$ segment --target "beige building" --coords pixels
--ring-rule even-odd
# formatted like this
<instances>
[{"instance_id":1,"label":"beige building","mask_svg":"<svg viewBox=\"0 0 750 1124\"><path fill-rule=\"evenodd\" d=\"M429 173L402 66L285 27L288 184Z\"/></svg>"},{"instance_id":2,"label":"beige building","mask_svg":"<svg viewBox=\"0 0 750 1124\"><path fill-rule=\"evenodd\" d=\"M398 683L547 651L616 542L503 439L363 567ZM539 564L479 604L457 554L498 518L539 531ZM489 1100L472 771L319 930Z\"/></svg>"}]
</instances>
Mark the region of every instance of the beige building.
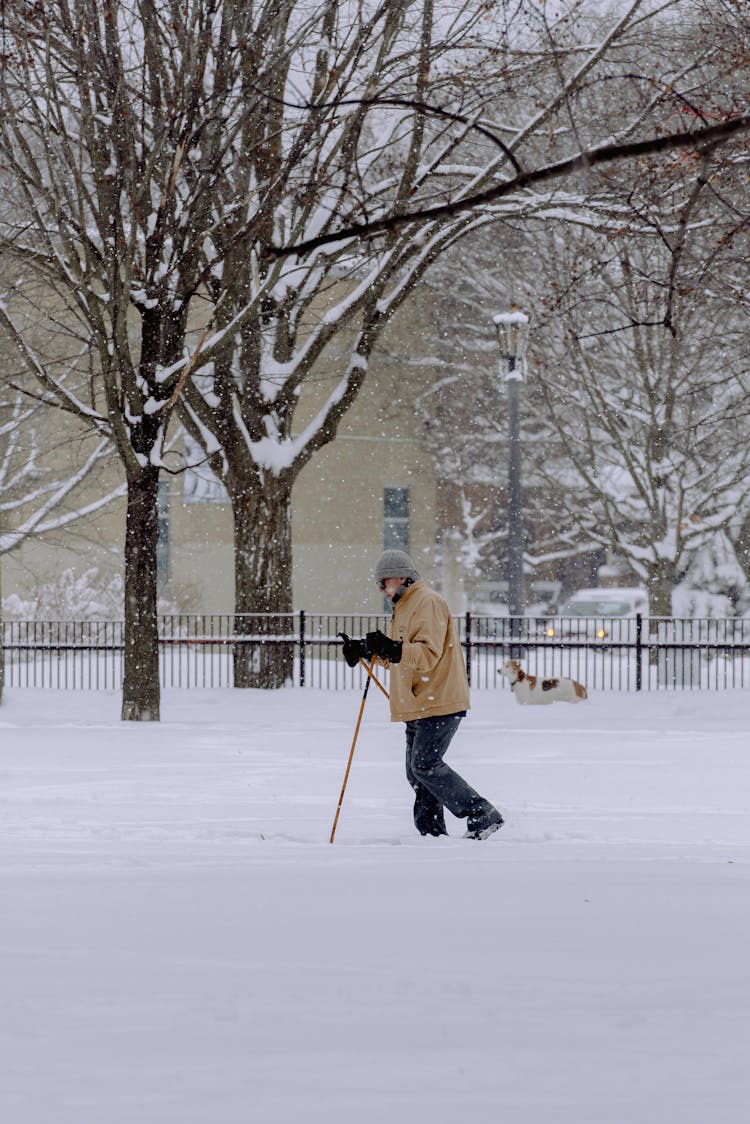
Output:
<instances>
[{"instance_id":1,"label":"beige building","mask_svg":"<svg viewBox=\"0 0 750 1124\"><path fill-rule=\"evenodd\" d=\"M293 607L310 611L380 611L383 600L371 582L374 562L385 545L407 549L425 578L443 585L436 561L437 517L437 484L431 451L424 437L418 399L432 385L436 371L422 357L434 353L435 332L429 303L423 298L410 301L383 335L358 398L341 423L335 441L315 455L299 476L293 495ZM204 468L162 477L160 565L162 594L166 601L186 612L230 612L233 607L232 514L220 485ZM96 568L103 586L121 571L125 516L124 501L117 501L102 512L42 538L32 539L3 559L3 597L15 592L26 599L67 569L79 573ZM305 424L337 380L344 352L339 355L331 348L324 374L308 384L298 410L298 428ZM115 480L119 467L114 455L103 473ZM463 609L458 591L454 611Z\"/></svg>"},{"instance_id":2,"label":"beige building","mask_svg":"<svg viewBox=\"0 0 750 1124\"><path fill-rule=\"evenodd\" d=\"M379 611L383 601L370 580L375 561L385 544L408 549L421 571L431 580L438 580L435 561L437 487L433 458L423 439L418 399L433 384L434 368L410 363L432 349L433 331L428 306L413 300L382 337L363 387L338 429L337 439L315 455L299 476L293 492L293 607L310 611ZM169 480L169 593L177 602L199 605L203 611L231 612L233 595L231 510L215 481L202 470ZM297 428L313 416L337 380L343 356L329 348L326 369L332 373L309 382L298 411Z\"/></svg>"}]
</instances>

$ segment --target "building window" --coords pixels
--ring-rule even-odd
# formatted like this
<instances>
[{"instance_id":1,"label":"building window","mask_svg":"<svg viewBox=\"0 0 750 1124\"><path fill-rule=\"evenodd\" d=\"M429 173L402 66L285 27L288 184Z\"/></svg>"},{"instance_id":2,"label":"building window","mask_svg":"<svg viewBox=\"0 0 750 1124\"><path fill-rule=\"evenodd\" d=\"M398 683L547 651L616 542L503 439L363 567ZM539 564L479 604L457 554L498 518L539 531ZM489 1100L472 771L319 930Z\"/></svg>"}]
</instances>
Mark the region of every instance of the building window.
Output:
<instances>
[{"instance_id":1,"label":"building window","mask_svg":"<svg viewBox=\"0 0 750 1124\"><path fill-rule=\"evenodd\" d=\"M383 537L384 549L398 549L408 553L409 547L409 488L387 487L384 491L384 533Z\"/></svg>"}]
</instances>

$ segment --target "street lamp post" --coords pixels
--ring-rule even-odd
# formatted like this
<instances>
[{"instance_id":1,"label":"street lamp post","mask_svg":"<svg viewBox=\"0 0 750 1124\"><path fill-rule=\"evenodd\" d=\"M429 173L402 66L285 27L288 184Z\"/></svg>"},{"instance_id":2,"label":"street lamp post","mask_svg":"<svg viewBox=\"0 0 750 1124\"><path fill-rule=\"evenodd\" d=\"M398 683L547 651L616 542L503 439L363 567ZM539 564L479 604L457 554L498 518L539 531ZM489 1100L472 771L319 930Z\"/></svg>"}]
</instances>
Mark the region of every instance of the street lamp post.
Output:
<instances>
[{"instance_id":1,"label":"street lamp post","mask_svg":"<svg viewBox=\"0 0 750 1124\"><path fill-rule=\"evenodd\" d=\"M515 310L510 312L497 314L492 318L496 328L500 354L499 374L506 384L508 404L509 446L508 465L508 499L507 514L508 536L507 559L508 599L511 632L512 637L520 636L525 604L523 562L524 541L522 512L523 508L521 477L520 402L520 390L525 378L525 352L528 335L529 317L521 311Z\"/></svg>"}]
</instances>

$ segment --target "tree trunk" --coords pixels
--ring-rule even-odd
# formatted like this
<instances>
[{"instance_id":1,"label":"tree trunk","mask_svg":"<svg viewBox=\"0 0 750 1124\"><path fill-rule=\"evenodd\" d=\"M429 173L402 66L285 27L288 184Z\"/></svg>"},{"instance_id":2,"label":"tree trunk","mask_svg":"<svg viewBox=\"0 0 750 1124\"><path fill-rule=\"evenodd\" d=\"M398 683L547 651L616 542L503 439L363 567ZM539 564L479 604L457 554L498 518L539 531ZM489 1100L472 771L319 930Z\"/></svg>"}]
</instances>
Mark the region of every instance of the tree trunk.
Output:
<instances>
[{"instance_id":1,"label":"tree trunk","mask_svg":"<svg viewBox=\"0 0 750 1124\"><path fill-rule=\"evenodd\" d=\"M670 559L659 559L658 561L648 564L648 574L647 585L649 596L649 610L651 616L672 617L672 602L671 597L675 582L675 562Z\"/></svg>"},{"instance_id":2,"label":"tree trunk","mask_svg":"<svg viewBox=\"0 0 750 1124\"><path fill-rule=\"evenodd\" d=\"M292 609L291 481L283 477L260 476L245 479L231 494L234 522L235 591L235 636L290 636L294 628ZM234 650L234 687L279 688L292 680L294 664L294 642L272 641L238 644Z\"/></svg>"},{"instance_id":3,"label":"tree trunk","mask_svg":"<svg viewBox=\"0 0 750 1124\"><path fill-rule=\"evenodd\" d=\"M125 617L122 719L128 721L158 721L160 717L160 687L157 610L157 541L158 519L157 505L159 469L148 465L134 478L128 480L125 550Z\"/></svg>"}]
</instances>

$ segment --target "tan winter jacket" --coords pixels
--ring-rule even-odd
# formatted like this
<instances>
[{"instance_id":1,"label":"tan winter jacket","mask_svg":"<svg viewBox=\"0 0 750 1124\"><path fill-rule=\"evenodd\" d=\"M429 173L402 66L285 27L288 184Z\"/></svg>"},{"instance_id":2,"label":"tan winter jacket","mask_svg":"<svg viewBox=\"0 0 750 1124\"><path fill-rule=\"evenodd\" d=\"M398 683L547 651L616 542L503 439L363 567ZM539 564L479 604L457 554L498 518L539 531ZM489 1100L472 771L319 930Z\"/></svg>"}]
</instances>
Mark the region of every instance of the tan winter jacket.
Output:
<instances>
[{"instance_id":1,"label":"tan winter jacket","mask_svg":"<svg viewBox=\"0 0 750 1124\"><path fill-rule=\"evenodd\" d=\"M470 704L469 690L464 659L456 627L446 601L421 579L406 589L395 606L390 631L391 638L403 641L402 658L397 664L383 661L390 671L390 705L392 721L408 721L467 710Z\"/></svg>"}]
</instances>

